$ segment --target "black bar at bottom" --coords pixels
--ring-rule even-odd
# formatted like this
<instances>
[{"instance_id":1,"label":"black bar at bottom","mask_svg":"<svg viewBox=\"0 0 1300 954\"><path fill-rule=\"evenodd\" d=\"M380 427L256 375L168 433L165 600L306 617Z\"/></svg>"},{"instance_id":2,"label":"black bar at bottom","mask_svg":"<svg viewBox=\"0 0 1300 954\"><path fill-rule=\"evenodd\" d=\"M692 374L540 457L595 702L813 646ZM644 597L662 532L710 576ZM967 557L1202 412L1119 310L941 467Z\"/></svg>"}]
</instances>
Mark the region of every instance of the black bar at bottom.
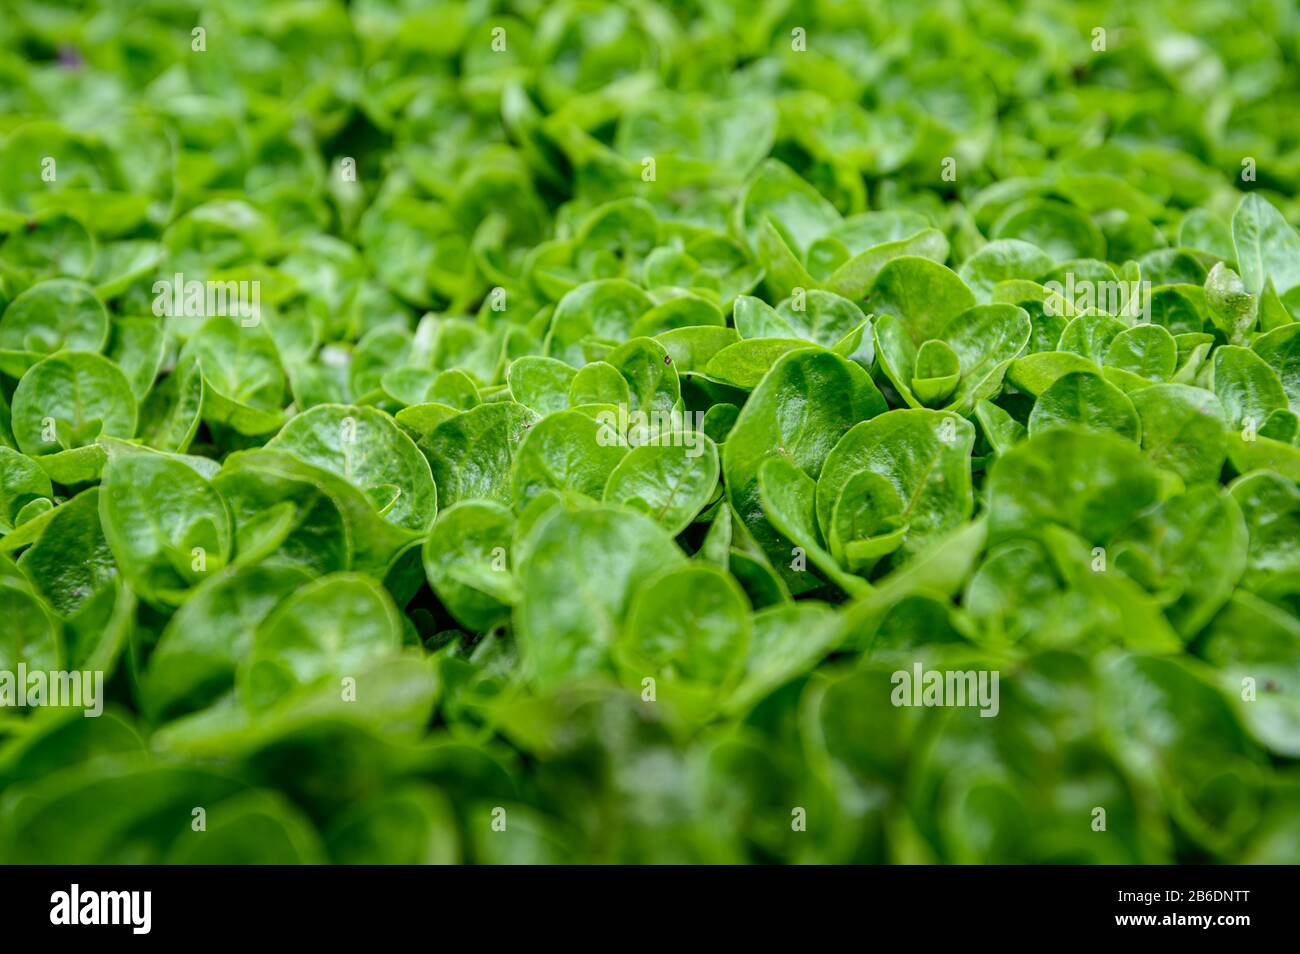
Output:
<instances>
[{"instance_id":1,"label":"black bar at bottom","mask_svg":"<svg viewBox=\"0 0 1300 954\"><path fill-rule=\"evenodd\" d=\"M599 927L649 937L671 927L700 938L714 932L734 940L752 931L758 935L782 923L823 933L833 927L861 932L907 929L927 939L968 936L971 930L995 930L1005 939L1069 939L1099 935L1186 938L1194 934L1216 944L1294 930L1295 869L1259 867L1033 868L552 868L271 868L11 867L0 871L0 912L7 938L80 934L82 940L118 935L125 943L151 938L212 941L245 939L337 942L405 930L443 934L468 928L494 940L515 932L533 941L562 934L583 937Z\"/></svg>"}]
</instances>

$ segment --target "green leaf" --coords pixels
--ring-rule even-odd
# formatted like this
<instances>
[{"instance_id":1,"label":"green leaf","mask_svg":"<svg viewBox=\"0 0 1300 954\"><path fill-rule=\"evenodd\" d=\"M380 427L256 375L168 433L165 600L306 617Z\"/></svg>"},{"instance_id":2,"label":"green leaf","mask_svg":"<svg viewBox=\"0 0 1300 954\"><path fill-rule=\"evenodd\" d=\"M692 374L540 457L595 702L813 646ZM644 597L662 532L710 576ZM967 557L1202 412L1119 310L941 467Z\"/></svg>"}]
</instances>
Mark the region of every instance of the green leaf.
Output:
<instances>
[{"instance_id":1,"label":"green leaf","mask_svg":"<svg viewBox=\"0 0 1300 954\"><path fill-rule=\"evenodd\" d=\"M968 421L953 413L918 409L892 411L853 427L838 443L827 458L817 483L816 500L817 523L826 535L832 531L834 505L845 487L862 469L882 476L893 486L902 505L895 517L899 523L908 525L901 551L913 555L937 538L969 519L973 510L969 459L974 440L974 428Z\"/></svg>"},{"instance_id":2,"label":"green leaf","mask_svg":"<svg viewBox=\"0 0 1300 954\"><path fill-rule=\"evenodd\" d=\"M1159 497L1160 483L1156 470L1146 461L1135 444L1113 434L1066 427L1051 428L1012 448L992 465L987 483L990 539L1000 540L1020 534L1031 534L1044 524L1056 524L1070 530L1090 542L1102 545Z\"/></svg>"},{"instance_id":3,"label":"green leaf","mask_svg":"<svg viewBox=\"0 0 1300 954\"><path fill-rule=\"evenodd\" d=\"M1224 489L1203 485L1161 503L1129 526L1113 540L1114 564L1163 601L1167 618L1186 640L1196 635L1228 600L1247 565L1248 532L1242 513L1233 496Z\"/></svg>"},{"instance_id":4,"label":"green leaf","mask_svg":"<svg viewBox=\"0 0 1300 954\"><path fill-rule=\"evenodd\" d=\"M630 336L636 320L652 307L652 302L642 290L622 279L606 279L586 283L572 290L557 303L546 338L545 349L547 355L579 367L585 362L584 341L591 340L620 344Z\"/></svg>"},{"instance_id":5,"label":"green leaf","mask_svg":"<svg viewBox=\"0 0 1300 954\"><path fill-rule=\"evenodd\" d=\"M840 215L816 190L781 162L770 158L761 164L750 179L741 200L742 224L752 248L756 245L759 227L770 219L783 235L787 237L796 255L801 255L810 242L840 222Z\"/></svg>"},{"instance_id":6,"label":"green leaf","mask_svg":"<svg viewBox=\"0 0 1300 954\"><path fill-rule=\"evenodd\" d=\"M604 361L595 361L581 368L572 379L568 394L568 403L570 407L603 404L627 407L631 403L630 385L617 368Z\"/></svg>"},{"instance_id":7,"label":"green leaf","mask_svg":"<svg viewBox=\"0 0 1300 954\"><path fill-rule=\"evenodd\" d=\"M1140 324L1124 330L1112 338L1104 359L1105 366L1140 378L1146 382L1162 383L1172 378L1177 365L1177 344L1173 337L1163 326L1154 324Z\"/></svg>"},{"instance_id":8,"label":"green leaf","mask_svg":"<svg viewBox=\"0 0 1300 954\"><path fill-rule=\"evenodd\" d=\"M275 342L262 327L245 327L231 318L216 316L208 319L186 345L183 356L196 362L202 371L204 383L203 418L210 424L227 425L242 434L259 435L276 431L284 421L286 381Z\"/></svg>"},{"instance_id":9,"label":"green leaf","mask_svg":"<svg viewBox=\"0 0 1300 954\"><path fill-rule=\"evenodd\" d=\"M198 431L204 400L204 378L197 362L188 360L178 365L173 371L154 385L140 407L137 437L146 445L164 452L183 453L188 450Z\"/></svg>"},{"instance_id":10,"label":"green leaf","mask_svg":"<svg viewBox=\"0 0 1300 954\"><path fill-rule=\"evenodd\" d=\"M1072 373L1096 373L1097 365L1082 355L1066 351L1046 351L1014 359L1007 371L1007 380L1022 391L1035 397L1042 394L1058 379Z\"/></svg>"},{"instance_id":11,"label":"green leaf","mask_svg":"<svg viewBox=\"0 0 1300 954\"><path fill-rule=\"evenodd\" d=\"M1210 270L1205 283L1205 299L1210 311L1210 316L1216 326L1232 343L1244 343L1246 337L1256 323L1259 304L1257 297L1247 292L1243 281L1236 273L1219 262Z\"/></svg>"},{"instance_id":12,"label":"green leaf","mask_svg":"<svg viewBox=\"0 0 1300 954\"><path fill-rule=\"evenodd\" d=\"M510 478L512 465L522 442L540 418L525 406L510 400L481 405L451 417L438 425L417 444L428 460L442 507L470 499L487 499L503 504L510 504Z\"/></svg>"},{"instance_id":13,"label":"green leaf","mask_svg":"<svg viewBox=\"0 0 1300 954\"><path fill-rule=\"evenodd\" d=\"M1202 389L1179 384L1160 384L1134 392L1129 396L1141 422L1141 443L1143 450L1155 465L1179 475L1186 485L1218 480L1226 456L1225 429L1227 425L1224 409L1215 395Z\"/></svg>"},{"instance_id":14,"label":"green leaf","mask_svg":"<svg viewBox=\"0 0 1300 954\"><path fill-rule=\"evenodd\" d=\"M1265 198L1255 193L1248 193L1242 198L1232 218L1232 235L1235 252L1245 290L1252 294L1261 293L1267 279L1271 279L1279 294L1284 294L1300 283L1300 235Z\"/></svg>"},{"instance_id":15,"label":"green leaf","mask_svg":"<svg viewBox=\"0 0 1300 954\"><path fill-rule=\"evenodd\" d=\"M1249 418L1257 429L1275 409L1288 407L1287 396L1278 375L1255 351L1241 347L1224 345L1213 352L1212 376L1213 390L1223 405L1230 428L1237 429Z\"/></svg>"},{"instance_id":16,"label":"green leaf","mask_svg":"<svg viewBox=\"0 0 1300 954\"><path fill-rule=\"evenodd\" d=\"M900 319L915 344L940 336L943 329L958 315L977 305L975 296L956 273L944 266L928 259L915 256L903 256L891 260L878 273L867 298L867 307L876 314L891 315Z\"/></svg>"},{"instance_id":17,"label":"green leaf","mask_svg":"<svg viewBox=\"0 0 1300 954\"><path fill-rule=\"evenodd\" d=\"M1300 409L1300 323L1294 323L1273 330L1257 338L1252 346L1253 350L1277 373L1292 410Z\"/></svg>"},{"instance_id":18,"label":"green leaf","mask_svg":"<svg viewBox=\"0 0 1300 954\"><path fill-rule=\"evenodd\" d=\"M703 433L683 429L662 435L658 442L635 447L627 453L611 472L604 489L603 500L607 503L618 504L646 513L675 536L692 523L714 493L719 475L719 455L715 443Z\"/></svg>"},{"instance_id":19,"label":"green leaf","mask_svg":"<svg viewBox=\"0 0 1300 954\"><path fill-rule=\"evenodd\" d=\"M1081 211L1065 203L1048 200L1028 199L1011 206L993 226L992 235L994 239L1017 239L1038 247L1057 262L1074 259L1105 257L1106 241L1099 228Z\"/></svg>"},{"instance_id":20,"label":"green leaf","mask_svg":"<svg viewBox=\"0 0 1300 954\"><path fill-rule=\"evenodd\" d=\"M1286 690L1294 684L1300 664L1300 627L1293 616L1246 593L1237 593L1210 626L1202 645L1203 656L1217 668L1220 680L1226 691L1241 698L1247 685L1252 688L1251 698L1240 705L1242 721L1257 741L1280 756L1294 758L1300 751L1300 714L1294 695Z\"/></svg>"},{"instance_id":21,"label":"green leaf","mask_svg":"<svg viewBox=\"0 0 1300 954\"><path fill-rule=\"evenodd\" d=\"M372 578L359 574L341 573L328 575L298 588L263 619L254 632L251 654L246 657L239 679L247 705L262 710L298 687L322 684L333 678L337 692L346 692L347 687L338 681L353 678L378 661L396 654L401 646L401 617L389 596Z\"/></svg>"},{"instance_id":22,"label":"green leaf","mask_svg":"<svg viewBox=\"0 0 1300 954\"><path fill-rule=\"evenodd\" d=\"M885 412L886 404L862 368L830 352L797 351L779 358L744 405L724 447L722 462L727 498L772 560L783 566L788 562L788 550L767 521L758 493L758 470L766 458L782 456L816 479L828 454L852 425Z\"/></svg>"},{"instance_id":23,"label":"green leaf","mask_svg":"<svg viewBox=\"0 0 1300 954\"><path fill-rule=\"evenodd\" d=\"M969 413L977 401L994 397L1001 388L1003 377L1010 365L1025 349L1032 333L1031 321L1024 309L1009 304L991 304L976 306L957 316L943 329L942 340L949 345L959 359L960 381L947 406L963 414Z\"/></svg>"},{"instance_id":24,"label":"green leaf","mask_svg":"<svg viewBox=\"0 0 1300 954\"><path fill-rule=\"evenodd\" d=\"M803 573L798 556L804 556L825 576L850 595L865 591L866 585L841 569L832 555L824 548L816 520L816 482L796 466L783 458L768 458L759 469L758 484L760 500L765 514L773 526L800 551L791 563L796 572Z\"/></svg>"},{"instance_id":25,"label":"green leaf","mask_svg":"<svg viewBox=\"0 0 1300 954\"><path fill-rule=\"evenodd\" d=\"M888 262L903 256L922 257L941 264L947 259L949 252L949 241L938 229L926 228L909 237L881 243L870 247L839 265L826 281L827 287L837 294L855 301L863 299L868 293L880 272Z\"/></svg>"},{"instance_id":26,"label":"green leaf","mask_svg":"<svg viewBox=\"0 0 1300 954\"><path fill-rule=\"evenodd\" d=\"M601 670L624 622L634 593L644 579L685 559L669 535L648 517L621 508L601 505L578 509L560 508L538 528L519 567L520 601L515 608L514 621L526 670L539 687L552 687ZM600 566L600 574L594 575L591 568Z\"/></svg>"},{"instance_id":27,"label":"green leaf","mask_svg":"<svg viewBox=\"0 0 1300 954\"><path fill-rule=\"evenodd\" d=\"M178 605L187 591L224 566L230 557L232 537L230 516L222 497L205 478L183 463L167 456L151 454L129 454L111 459L105 469L98 502L104 533L118 567L134 590L147 601Z\"/></svg>"},{"instance_id":28,"label":"green leaf","mask_svg":"<svg viewBox=\"0 0 1300 954\"><path fill-rule=\"evenodd\" d=\"M506 377L514 399L539 415L544 415L567 408L569 388L576 373L572 367L556 359L533 355L527 355L512 362Z\"/></svg>"},{"instance_id":29,"label":"green leaf","mask_svg":"<svg viewBox=\"0 0 1300 954\"><path fill-rule=\"evenodd\" d=\"M613 470L627 453L626 440L618 426L617 415L606 410L603 421L571 409L548 416L530 428L515 452L510 477L510 488L517 511L521 509L536 496L548 489L577 492L599 500Z\"/></svg>"},{"instance_id":30,"label":"green leaf","mask_svg":"<svg viewBox=\"0 0 1300 954\"><path fill-rule=\"evenodd\" d=\"M336 474L374 501L392 500L384 516L389 522L409 530L424 531L431 523L437 511L437 493L428 463L409 437L401 431L391 417L376 408L336 405L320 405L293 418L267 443L267 448L283 451L308 464Z\"/></svg>"},{"instance_id":31,"label":"green leaf","mask_svg":"<svg viewBox=\"0 0 1300 954\"><path fill-rule=\"evenodd\" d=\"M13 397L13 430L20 450L30 455L51 454L92 444L99 436L133 437L137 422L136 403L127 380L116 366L101 356L87 352L61 352L37 362L20 380Z\"/></svg>"},{"instance_id":32,"label":"green leaf","mask_svg":"<svg viewBox=\"0 0 1300 954\"><path fill-rule=\"evenodd\" d=\"M63 279L54 279L34 285L13 299L0 315L0 370L14 377L21 377L24 371L43 357L63 350L93 352L102 352L109 342L110 324L105 307L89 287L80 282Z\"/></svg>"},{"instance_id":33,"label":"green leaf","mask_svg":"<svg viewBox=\"0 0 1300 954\"><path fill-rule=\"evenodd\" d=\"M959 357L949 344L941 340L934 339L923 342L917 353L911 381L911 391L922 404L933 406L940 404L951 395L959 383L961 366Z\"/></svg>"},{"instance_id":34,"label":"green leaf","mask_svg":"<svg viewBox=\"0 0 1300 954\"><path fill-rule=\"evenodd\" d=\"M0 577L0 594L4 595L7 619L4 638L0 640L0 665L6 673L17 673L21 664L31 671L50 671L58 669L63 658L62 627L58 618L44 600L19 577Z\"/></svg>"},{"instance_id":35,"label":"green leaf","mask_svg":"<svg viewBox=\"0 0 1300 954\"><path fill-rule=\"evenodd\" d=\"M172 617L150 655L140 686L143 709L153 718L169 718L207 707L234 685L237 668L250 653L256 628L280 602L310 581L310 574L294 566L257 565L244 567L232 566L210 575Z\"/></svg>"},{"instance_id":36,"label":"green leaf","mask_svg":"<svg viewBox=\"0 0 1300 954\"><path fill-rule=\"evenodd\" d=\"M473 630L486 631L506 621L517 598L517 586L509 560L515 522L512 514L504 506L485 500L465 500L452 505L441 512L423 547L423 565L430 585L451 614L463 625Z\"/></svg>"},{"instance_id":37,"label":"green leaf","mask_svg":"<svg viewBox=\"0 0 1300 954\"><path fill-rule=\"evenodd\" d=\"M745 666L753 633L750 605L744 593L728 573L708 564L688 563L669 567L645 580L638 588L629 607L625 631L616 645L621 664L634 676L654 676L666 682L665 695L671 696L675 682L722 688L736 682Z\"/></svg>"},{"instance_id":38,"label":"green leaf","mask_svg":"<svg viewBox=\"0 0 1300 954\"><path fill-rule=\"evenodd\" d=\"M0 447L0 528L9 533L18 523L18 517L25 507L39 500L53 498L53 491L48 476L32 459L8 447Z\"/></svg>"},{"instance_id":39,"label":"green leaf","mask_svg":"<svg viewBox=\"0 0 1300 954\"><path fill-rule=\"evenodd\" d=\"M36 540L20 557L18 565L29 580L60 616L68 620L112 585L118 569L102 528L99 513L99 488L90 488L53 510Z\"/></svg>"},{"instance_id":40,"label":"green leaf","mask_svg":"<svg viewBox=\"0 0 1300 954\"><path fill-rule=\"evenodd\" d=\"M1087 429L1114 433L1136 442L1140 440L1141 430L1140 419L1132 401L1117 387L1098 374L1090 372L1072 372L1058 378L1039 395L1029 419L1028 430L1031 437L1051 428L1076 425Z\"/></svg>"},{"instance_id":41,"label":"green leaf","mask_svg":"<svg viewBox=\"0 0 1300 954\"><path fill-rule=\"evenodd\" d=\"M1249 549L1243 585L1252 590L1260 590L1276 579L1289 577L1300 570L1300 536L1295 532L1300 523L1300 490L1293 481L1268 471L1258 471L1241 476L1228 487L1241 510L1248 533Z\"/></svg>"},{"instance_id":42,"label":"green leaf","mask_svg":"<svg viewBox=\"0 0 1300 954\"><path fill-rule=\"evenodd\" d=\"M714 380L747 390L755 388L779 358L792 351L805 350L814 346L802 339L761 337L736 342L723 348L710 358L704 369L705 374Z\"/></svg>"},{"instance_id":43,"label":"green leaf","mask_svg":"<svg viewBox=\"0 0 1300 954\"><path fill-rule=\"evenodd\" d=\"M1012 238L989 242L963 262L959 271L960 276L982 304L991 303L994 289L1001 281L1012 279L1022 279L1034 281L1051 270L1053 263L1052 257L1035 245Z\"/></svg>"},{"instance_id":44,"label":"green leaf","mask_svg":"<svg viewBox=\"0 0 1300 954\"><path fill-rule=\"evenodd\" d=\"M977 403L975 409L975 418L979 425L981 433L996 456L1004 454L1027 435L1027 428L1002 408L983 399Z\"/></svg>"}]
</instances>

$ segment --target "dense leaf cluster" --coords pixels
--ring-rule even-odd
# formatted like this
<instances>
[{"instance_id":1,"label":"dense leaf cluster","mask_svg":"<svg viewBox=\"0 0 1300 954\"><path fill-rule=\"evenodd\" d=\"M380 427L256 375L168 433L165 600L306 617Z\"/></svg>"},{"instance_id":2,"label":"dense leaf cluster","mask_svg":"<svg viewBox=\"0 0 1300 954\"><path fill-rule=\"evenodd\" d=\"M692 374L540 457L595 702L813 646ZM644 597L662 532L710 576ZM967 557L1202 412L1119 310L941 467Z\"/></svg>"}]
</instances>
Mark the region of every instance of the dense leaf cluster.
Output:
<instances>
[{"instance_id":1,"label":"dense leaf cluster","mask_svg":"<svg viewBox=\"0 0 1300 954\"><path fill-rule=\"evenodd\" d=\"M103 671L106 711L0 708L0 861L1294 861L1300 854L1300 181L1300 17L1286 0L1116 3L718 0L672 2L109 2L65 5L10 0L0 27L0 669ZM896 706L897 670L998 673L998 708Z\"/></svg>"}]
</instances>

